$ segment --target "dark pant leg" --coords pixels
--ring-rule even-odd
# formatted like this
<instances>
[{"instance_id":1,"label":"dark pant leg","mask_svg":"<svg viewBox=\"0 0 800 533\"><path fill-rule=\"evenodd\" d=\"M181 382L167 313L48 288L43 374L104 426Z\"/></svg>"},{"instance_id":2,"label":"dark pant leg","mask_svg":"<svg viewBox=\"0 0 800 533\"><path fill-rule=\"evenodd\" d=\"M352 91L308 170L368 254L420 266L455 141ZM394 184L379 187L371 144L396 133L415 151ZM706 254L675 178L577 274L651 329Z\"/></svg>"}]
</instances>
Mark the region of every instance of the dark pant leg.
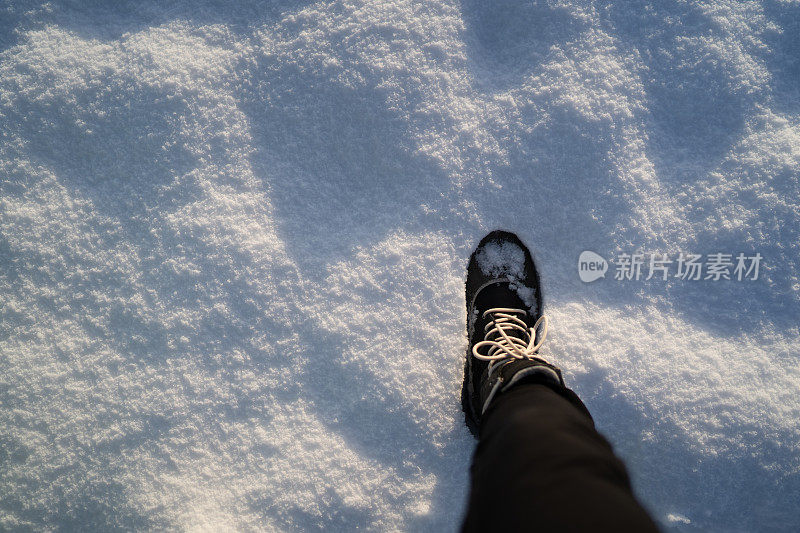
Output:
<instances>
[{"instance_id":1,"label":"dark pant leg","mask_svg":"<svg viewBox=\"0 0 800 533\"><path fill-rule=\"evenodd\" d=\"M496 398L482 420L480 440L474 456L471 472L471 490L466 517L463 526L464 531L616 531L657 532L653 522L633 496L627 472L622 462L615 456L609 443L596 430L587 409L573 392L567 389L556 390L545 384L527 383L518 385Z\"/></svg>"}]
</instances>

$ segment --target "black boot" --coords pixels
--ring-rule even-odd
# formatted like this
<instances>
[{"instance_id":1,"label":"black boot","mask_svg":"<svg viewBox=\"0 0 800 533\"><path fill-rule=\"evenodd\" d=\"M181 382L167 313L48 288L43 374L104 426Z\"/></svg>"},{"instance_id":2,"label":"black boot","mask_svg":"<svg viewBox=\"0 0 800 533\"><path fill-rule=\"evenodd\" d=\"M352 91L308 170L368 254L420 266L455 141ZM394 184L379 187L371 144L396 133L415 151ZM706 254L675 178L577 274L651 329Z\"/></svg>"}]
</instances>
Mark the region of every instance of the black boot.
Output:
<instances>
[{"instance_id":1,"label":"black boot","mask_svg":"<svg viewBox=\"0 0 800 533\"><path fill-rule=\"evenodd\" d=\"M542 313L542 301L538 275L530 252L515 234L494 230L481 241L469 261L466 286L467 326L469 342L466 357L464 382L462 390L462 406L469 429L477 437L482 415L495 397L518 383L536 380L564 387L560 369L538 356L538 349L546 335L547 320Z\"/></svg>"}]
</instances>

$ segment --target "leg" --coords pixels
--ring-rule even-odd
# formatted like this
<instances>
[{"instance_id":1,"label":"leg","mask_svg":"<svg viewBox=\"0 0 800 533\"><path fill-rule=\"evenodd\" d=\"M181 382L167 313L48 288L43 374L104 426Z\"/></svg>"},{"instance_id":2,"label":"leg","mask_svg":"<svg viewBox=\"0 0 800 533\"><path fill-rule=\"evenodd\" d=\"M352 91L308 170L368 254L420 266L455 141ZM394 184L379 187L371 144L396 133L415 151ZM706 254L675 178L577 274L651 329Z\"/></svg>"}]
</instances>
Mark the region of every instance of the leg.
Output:
<instances>
[{"instance_id":1,"label":"leg","mask_svg":"<svg viewBox=\"0 0 800 533\"><path fill-rule=\"evenodd\" d=\"M596 430L587 409L573 392L558 385L532 382L516 385L495 399L481 420L480 440L474 456L471 472L472 483L467 512L463 526L464 531L657 531L656 526L633 496L627 472L622 462L615 456L609 443Z\"/></svg>"}]
</instances>

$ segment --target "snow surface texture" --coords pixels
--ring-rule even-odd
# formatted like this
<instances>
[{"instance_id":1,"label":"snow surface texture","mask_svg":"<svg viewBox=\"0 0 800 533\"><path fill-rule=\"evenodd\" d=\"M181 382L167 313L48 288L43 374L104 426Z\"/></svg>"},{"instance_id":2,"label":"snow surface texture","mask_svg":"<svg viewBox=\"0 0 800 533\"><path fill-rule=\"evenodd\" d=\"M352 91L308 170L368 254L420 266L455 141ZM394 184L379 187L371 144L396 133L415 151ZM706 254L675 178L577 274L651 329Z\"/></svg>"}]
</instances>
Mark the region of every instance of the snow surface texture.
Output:
<instances>
[{"instance_id":1,"label":"snow surface texture","mask_svg":"<svg viewBox=\"0 0 800 533\"><path fill-rule=\"evenodd\" d=\"M483 274L490 277L498 278L502 277L519 280L524 278L524 271L525 257L523 249L511 242L489 242L480 249L476 256L477 263Z\"/></svg>"},{"instance_id":2,"label":"snow surface texture","mask_svg":"<svg viewBox=\"0 0 800 533\"><path fill-rule=\"evenodd\" d=\"M519 246L510 242L490 242L482 247L478 252L476 258L478 266L485 275L495 278L504 278L510 281L509 287L514 290L528 309L533 309L536 303L535 295L535 289L518 282L524 278L525 253ZM468 327L471 328L477 316L477 309L475 311Z\"/></svg>"},{"instance_id":3,"label":"snow surface texture","mask_svg":"<svg viewBox=\"0 0 800 533\"><path fill-rule=\"evenodd\" d=\"M94 2L0 2L0 529L78 529L455 530L463 509L473 442L464 426L459 400L465 339L464 280L467 259L478 240L496 227L517 232L536 256L551 326L543 356L559 364L630 468L637 492L665 528L680 531L787 531L800 529L800 88L800 3L796 1L592 2L503 0L330 2ZM575 260L586 249L600 253L759 252L766 258L756 282L578 281Z\"/></svg>"}]
</instances>

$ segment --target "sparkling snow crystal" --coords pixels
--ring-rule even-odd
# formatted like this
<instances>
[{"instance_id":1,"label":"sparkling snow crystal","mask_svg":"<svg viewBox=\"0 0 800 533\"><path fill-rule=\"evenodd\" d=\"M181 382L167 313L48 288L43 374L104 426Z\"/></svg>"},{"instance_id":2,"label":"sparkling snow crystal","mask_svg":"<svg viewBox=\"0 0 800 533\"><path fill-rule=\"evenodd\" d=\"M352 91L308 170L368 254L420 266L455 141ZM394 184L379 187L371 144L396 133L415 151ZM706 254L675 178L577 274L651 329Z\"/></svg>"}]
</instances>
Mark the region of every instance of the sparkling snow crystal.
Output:
<instances>
[{"instance_id":1,"label":"sparkling snow crystal","mask_svg":"<svg viewBox=\"0 0 800 533\"><path fill-rule=\"evenodd\" d=\"M483 273L488 276L497 277L506 277L514 279L522 279L524 276L524 251L514 243L508 242L490 242L483 247L477 255L477 263Z\"/></svg>"}]
</instances>

